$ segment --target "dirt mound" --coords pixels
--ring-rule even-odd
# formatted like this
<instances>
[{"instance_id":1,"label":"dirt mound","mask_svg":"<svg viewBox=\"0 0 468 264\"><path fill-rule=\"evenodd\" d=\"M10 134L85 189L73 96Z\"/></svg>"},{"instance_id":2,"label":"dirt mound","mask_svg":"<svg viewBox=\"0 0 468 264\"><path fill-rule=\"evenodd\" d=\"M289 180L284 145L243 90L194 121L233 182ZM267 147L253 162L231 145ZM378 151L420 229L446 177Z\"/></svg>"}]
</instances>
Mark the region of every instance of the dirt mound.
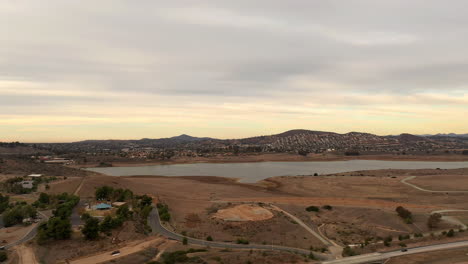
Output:
<instances>
[{"instance_id":1,"label":"dirt mound","mask_svg":"<svg viewBox=\"0 0 468 264\"><path fill-rule=\"evenodd\" d=\"M269 219L273 217L273 213L266 209L259 206L253 205L244 204L242 205L238 205L230 208L218 210L219 211L212 216L226 221L259 221Z\"/></svg>"}]
</instances>

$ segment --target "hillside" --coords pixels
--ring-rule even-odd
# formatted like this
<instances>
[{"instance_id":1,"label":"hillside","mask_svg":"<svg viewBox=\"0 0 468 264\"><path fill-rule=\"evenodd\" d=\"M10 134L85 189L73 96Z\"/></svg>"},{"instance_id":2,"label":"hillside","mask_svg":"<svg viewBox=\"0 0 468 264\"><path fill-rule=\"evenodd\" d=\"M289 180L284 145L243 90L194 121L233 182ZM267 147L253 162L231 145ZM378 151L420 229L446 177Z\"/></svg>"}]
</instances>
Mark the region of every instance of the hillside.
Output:
<instances>
[{"instance_id":1,"label":"hillside","mask_svg":"<svg viewBox=\"0 0 468 264\"><path fill-rule=\"evenodd\" d=\"M468 148L468 141L460 138L435 136L431 137L403 134L396 136L380 136L368 133L354 132L342 134L331 132L298 129L284 132L279 134L237 139L219 139L204 137L193 137L185 134L175 137L154 139L146 138L138 140L89 140L71 143L51 144L37 144L40 148L58 152L73 152L120 151L140 149L150 151L160 151L173 150L205 152L234 152L238 151L249 152L306 152L319 153L327 151L356 151L374 153L414 152L423 153L440 150L461 149Z\"/></svg>"}]
</instances>

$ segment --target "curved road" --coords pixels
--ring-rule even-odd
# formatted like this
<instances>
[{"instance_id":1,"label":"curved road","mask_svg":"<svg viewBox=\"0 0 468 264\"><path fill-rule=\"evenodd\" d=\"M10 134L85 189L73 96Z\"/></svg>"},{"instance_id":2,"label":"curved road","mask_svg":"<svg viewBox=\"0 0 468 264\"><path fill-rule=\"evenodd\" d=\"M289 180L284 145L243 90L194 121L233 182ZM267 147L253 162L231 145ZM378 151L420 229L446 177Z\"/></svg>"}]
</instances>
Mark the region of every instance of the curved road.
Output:
<instances>
[{"instance_id":1,"label":"curved road","mask_svg":"<svg viewBox=\"0 0 468 264\"><path fill-rule=\"evenodd\" d=\"M44 214L43 213L38 211L39 214L43 217L40 223L36 223L34 227L25 235L20 239L16 241L11 243L4 246L5 249L8 249L28 241L34 238L36 235L38 231L38 228L41 222L46 221L50 218Z\"/></svg>"},{"instance_id":2,"label":"curved road","mask_svg":"<svg viewBox=\"0 0 468 264\"><path fill-rule=\"evenodd\" d=\"M186 237L189 244L213 247L218 248L245 249L267 250L286 251L284 252L296 253L305 255L309 255L311 252L310 250L281 246L274 245L244 244L238 244L212 241L208 241ZM170 239L181 241L183 240L184 236L171 231L167 229L161 224L157 208L153 208L149 216L148 221L153 233L158 233ZM319 254L314 252L314 256L318 257L325 258L325 254Z\"/></svg>"}]
</instances>

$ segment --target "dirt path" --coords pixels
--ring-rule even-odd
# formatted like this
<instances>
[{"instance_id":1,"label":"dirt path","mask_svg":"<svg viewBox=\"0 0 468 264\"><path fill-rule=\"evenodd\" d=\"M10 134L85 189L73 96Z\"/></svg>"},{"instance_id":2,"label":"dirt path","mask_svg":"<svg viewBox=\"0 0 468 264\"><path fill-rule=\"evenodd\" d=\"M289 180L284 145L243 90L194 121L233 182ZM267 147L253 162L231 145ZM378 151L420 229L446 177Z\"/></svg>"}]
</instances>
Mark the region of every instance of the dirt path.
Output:
<instances>
[{"instance_id":1,"label":"dirt path","mask_svg":"<svg viewBox=\"0 0 468 264\"><path fill-rule=\"evenodd\" d=\"M25 245L19 245L16 249L17 253L19 258L18 261L19 264L39 264L39 263L36 259L34 252L31 247L29 247Z\"/></svg>"},{"instance_id":2,"label":"dirt path","mask_svg":"<svg viewBox=\"0 0 468 264\"><path fill-rule=\"evenodd\" d=\"M145 241L140 241L134 242L130 245L128 245L119 249L120 254L116 256L111 256L112 252L116 251L117 249L109 251L99 254L85 257L69 261L69 264L94 264L106 262L118 258L132 254L143 250L157 243L166 240L163 238L159 237L154 239Z\"/></svg>"},{"instance_id":3,"label":"dirt path","mask_svg":"<svg viewBox=\"0 0 468 264\"><path fill-rule=\"evenodd\" d=\"M74 193L74 195L78 195L78 194L82 187L84 183L84 181L86 178L86 176L84 176L81 181Z\"/></svg>"},{"instance_id":4,"label":"dirt path","mask_svg":"<svg viewBox=\"0 0 468 264\"><path fill-rule=\"evenodd\" d=\"M301 220L295 216L284 210L274 205L270 204L270 207L277 211L284 213L286 215L292 219L296 222L308 232L314 236L327 246L327 247L331 254L333 259L337 259L341 257L341 255L343 248L333 241L327 238L319 231L319 233L318 233L307 225Z\"/></svg>"},{"instance_id":5,"label":"dirt path","mask_svg":"<svg viewBox=\"0 0 468 264\"><path fill-rule=\"evenodd\" d=\"M406 181L412 180L416 178L416 176L410 176L401 180L400 182L413 188L417 190L425 192L438 193L468 193L468 191L462 191L464 190L459 191L449 190L445 191L441 190L431 190L425 189L414 184L408 182Z\"/></svg>"}]
</instances>

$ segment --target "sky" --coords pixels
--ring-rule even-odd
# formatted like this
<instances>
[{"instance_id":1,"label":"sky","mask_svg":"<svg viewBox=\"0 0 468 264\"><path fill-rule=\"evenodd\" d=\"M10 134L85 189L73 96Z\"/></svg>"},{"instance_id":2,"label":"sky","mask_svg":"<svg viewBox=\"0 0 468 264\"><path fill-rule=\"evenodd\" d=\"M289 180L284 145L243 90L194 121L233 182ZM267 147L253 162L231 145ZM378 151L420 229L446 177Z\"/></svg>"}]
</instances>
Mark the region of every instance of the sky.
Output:
<instances>
[{"instance_id":1,"label":"sky","mask_svg":"<svg viewBox=\"0 0 468 264\"><path fill-rule=\"evenodd\" d=\"M468 1L398 0L381 1L264 0L161 1L157 0L126 1L116 0L83 1L71 0L2 0L0 4L0 141L45 142L66 142L87 139L128 139L168 137L183 134L224 138L237 138L278 133L297 128L344 133L358 131L384 135L406 133L420 134L435 133L468 133Z\"/></svg>"}]
</instances>

